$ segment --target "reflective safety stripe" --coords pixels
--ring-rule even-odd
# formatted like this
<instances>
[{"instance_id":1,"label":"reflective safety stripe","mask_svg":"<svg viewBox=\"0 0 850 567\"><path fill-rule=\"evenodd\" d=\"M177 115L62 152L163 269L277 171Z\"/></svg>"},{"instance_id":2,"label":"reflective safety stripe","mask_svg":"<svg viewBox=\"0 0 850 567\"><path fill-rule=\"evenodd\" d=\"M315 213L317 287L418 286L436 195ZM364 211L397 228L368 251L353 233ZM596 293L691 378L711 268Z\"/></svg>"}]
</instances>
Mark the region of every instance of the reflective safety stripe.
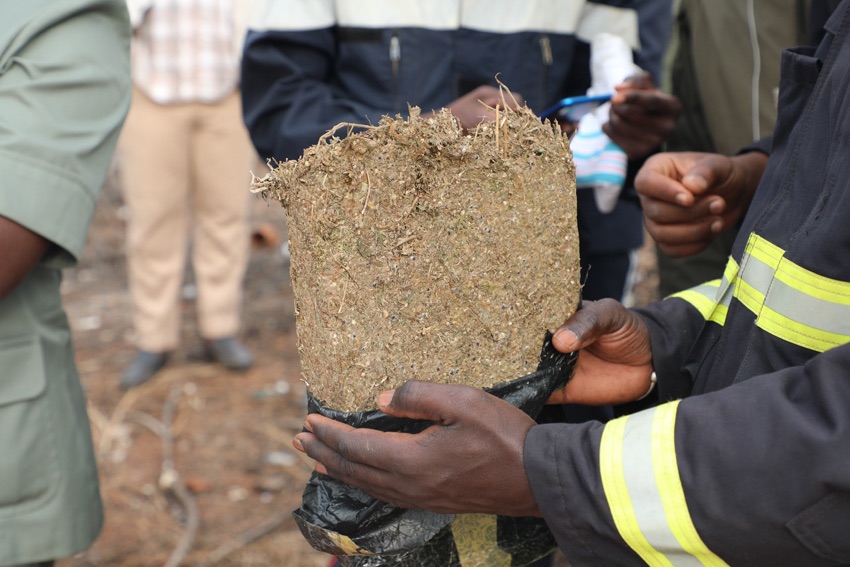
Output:
<instances>
[{"instance_id":1,"label":"reflective safety stripe","mask_svg":"<svg viewBox=\"0 0 850 567\"><path fill-rule=\"evenodd\" d=\"M675 421L679 402L677 401L611 421L604 427L600 449L600 469L603 488L617 529L624 541L650 566L664 566L687 567L728 565L704 544L691 520L679 474L675 446Z\"/></svg>"},{"instance_id":2,"label":"reflective safety stripe","mask_svg":"<svg viewBox=\"0 0 850 567\"><path fill-rule=\"evenodd\" d=\"M785 258L783 250L756 234L751 234L739 267L734 259L730 258L722 279L704 284L670 296L681 298L695 307L705 319L723 325L733 296L756 316L756 325L773 336L802 347L819 352L850 342L850 283L825 277L804 268Z\"/></svg>"},{"instance_id":3,"label":"reflective safety stripe","mask_svg":"<svg viewBox=\"0 0 850 567\"><path fill-rule=\"evenodd\" d=\"M588 43L592 41L594 37L600 33L607 33L619 36L635 51L640 51L639 22L637 10L630 8L616 7L590 1L584 4L584 10L576 34L579 38Z\"/></svg>"},{"instance_id":4,"label":"reflective safety stripe","mask_svg":"<svg viewBox=\"0 0 850 567\"><path fill-rule=\"evenodd\" d=\"M714 280L692 288L671 295L670 297L678 297L686 301L695 307L706 320L710 318L716 304L716 299L720 286L721 280Z\"/></svg>"}]
</instances>

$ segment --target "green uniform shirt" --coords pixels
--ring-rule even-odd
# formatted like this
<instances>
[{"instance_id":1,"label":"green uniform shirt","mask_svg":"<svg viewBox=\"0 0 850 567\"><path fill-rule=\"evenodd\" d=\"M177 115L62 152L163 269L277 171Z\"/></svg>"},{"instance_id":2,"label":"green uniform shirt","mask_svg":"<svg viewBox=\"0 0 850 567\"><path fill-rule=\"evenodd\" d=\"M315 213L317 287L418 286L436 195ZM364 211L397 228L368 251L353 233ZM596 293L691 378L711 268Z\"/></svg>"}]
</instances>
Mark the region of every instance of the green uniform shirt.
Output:
<instances>
[{"instance_id":1,"label":"green uniform shirt","mask_svg":"<svg viewBox=\"0 0 850 567\"><path fill-rule=\"evenodd\" d=\"M0 565L30 563L71 555L88 547L99 532L103 516L84 397L74 363L68 323L61 305L59 269L73 264L79 255L129 102L129 24L123 0L24 0L0 2L0 214L39 234L53 243L47 255L11 293L0 299Z\"/></svg>"}]
</instances>

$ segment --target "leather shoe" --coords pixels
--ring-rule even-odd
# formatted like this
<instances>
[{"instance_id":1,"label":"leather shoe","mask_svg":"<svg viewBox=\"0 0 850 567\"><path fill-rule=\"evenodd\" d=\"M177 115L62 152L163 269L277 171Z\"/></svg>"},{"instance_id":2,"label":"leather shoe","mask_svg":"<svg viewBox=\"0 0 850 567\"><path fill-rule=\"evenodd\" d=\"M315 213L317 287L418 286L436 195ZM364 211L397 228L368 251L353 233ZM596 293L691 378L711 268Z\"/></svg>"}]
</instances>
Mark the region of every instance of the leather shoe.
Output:
<instances>
[{"instance_id":1,"label":"leather shoe","mask_svg":"<svg viewBox=\"0 0 850 567\"><path fill-rule=\"evenodd\" d=\"M120 386L125 389L141 385L151 379L166 363L169 356L169 352L159 353L141 350L125 369L120 380Z\"/></svg>"},{"instance_id":2,"label":"leather shoe","mask_svg":"<svg viewBox=\"0 0 850 567\"><path fill-rule=\"evenodd\" d=\"M215 340L205 340L204 344L208 357L221 364L228 369L238 371L243 371L248 369L254 364L254 359L251 353L243 344L233 337L228 337Z\"/></svg>"}]
</instances>

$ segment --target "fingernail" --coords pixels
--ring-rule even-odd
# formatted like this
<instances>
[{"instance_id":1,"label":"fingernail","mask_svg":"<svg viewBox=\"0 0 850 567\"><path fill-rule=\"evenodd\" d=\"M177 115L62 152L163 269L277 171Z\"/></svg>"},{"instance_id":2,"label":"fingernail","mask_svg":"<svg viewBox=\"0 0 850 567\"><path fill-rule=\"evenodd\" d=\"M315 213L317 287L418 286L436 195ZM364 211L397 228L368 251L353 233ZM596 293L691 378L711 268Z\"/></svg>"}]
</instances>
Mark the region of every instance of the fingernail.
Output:
<instances>
[{"instance_id":1,"label":"fingernail","mask_svg":"<svg viewBox=\"0 0 850 567\"><path fill-rule=\"evenodd\" d=\"M719 199L715 199L709 204L709 208L710 212L714 214L718 214L722 213L725 208L725 204L723 200Z\"/></svg>"},{"instance_id":2,"label":"fingernail","mask_svg":"<svg viewBox=\"0 0 850 567\"><path fill-rule=\"evenodd\" d=\"M388 407L392 401L394 396L395 390L389 390L380 393L377 397L377 404L378 408L382 410Z\"/></svg>"},{"instance_id":3,"label":"fingernail","mask_svg":"<svg viewBox=\"0 0 850 567\"><path fill-rule=\"evenodd\" d=\"M320 474L324 475L329 476L327 470L324 465L318 463L315 467L315 471Z\"/></svg>"},{"instance_id":4,"label":"fingernail","mask_svg":"<svg viewBox=\"0 0 850 567\"><path fill-rule=\"evenodd\" d=\"M680 193L676 195L675 199L676 203L682 206L686 206L690 205L690 200L687 194L681 193Z\"/></svg>"},{"instance_id":5,"label":"fingernail","mask_svg":"<svg viewBox=\"0 0 850 567\"><path fill-rule=\"evenodd\" d=\"M294 437L292 443L295 449L301 452L305 452L304 448L300 440L296 437Z\"/></svg>"},{"instance_id":6,"label":"fingernail","mask_svg":"<svg viewBox=\"0 0 850 567\"><path fill-rule=\"evenodd\" d=\"M703 190L707 189L707 182L705 178L700 175L685 175L682 180L684 184Z\"/></svg>"},{"instance_id":7,"label":"fingernail","mask_svg":"<svg viewBox=\"0 0 850 567\"><path fill-rule=\"evenodd\" d=\"M308 420L307 419L304 423L304 428L308 431L312 433L313 431L312 426Z\"/></svg>"},{"instance_id":8,"label":"fingernail","mask_svg":"<svg viewBox=\"0 0 850 567\"><path fill-rule=\"evenodd\" d=\"M563 330L556 333L553 337L552 341L557 350L570 352L574 350L575 346L578 341L578 337L575 332L568 330Z\"/></svg>"},{"instance_id":9,"label":"fingernail","mask_svg":"<svg viewBox=\"0 0 850 567\"><path fill-rule=\"evenodd\" d=\"M714 234L718 234L722 231L723 227L723 222L718 220L718 221L713 222L710 227L712 233Z\"/></svg>"}]
</instances>

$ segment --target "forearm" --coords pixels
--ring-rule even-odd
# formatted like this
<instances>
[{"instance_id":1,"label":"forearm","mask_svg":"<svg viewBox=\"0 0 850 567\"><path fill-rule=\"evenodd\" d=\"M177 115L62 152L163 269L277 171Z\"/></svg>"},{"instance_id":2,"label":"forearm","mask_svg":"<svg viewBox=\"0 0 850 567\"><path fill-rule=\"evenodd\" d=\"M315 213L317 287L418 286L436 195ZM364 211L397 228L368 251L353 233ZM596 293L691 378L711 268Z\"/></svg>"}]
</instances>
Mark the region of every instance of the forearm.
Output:
<instances>
[{"instance_id":1,"label":"forearm","mask_svg":"<svg viewBox=\"0 0 850 567\"><path fill-rule=\"evenodd\" d=\"M632 565L696 557L705 564L760 565L830 565L848 561L846 534L850 526L850 486L844 473L850 461L850 429L845 424L850 401L848 374L850 347L839 347L814 358L807 365L758 376L720 391L669 403L607 423L538 425L529 431L524 448L524 461L533 491L543 515L565 553L575 565L617 564Z\"/></svg>"},{"instance_id":2,"label":"forearm","mask_svg":"<svg viewBox=\"0 0 850 567\"><path fill-rule=\"evenodd\" d=\"M41 258L49 247L49 243L46 239L15 222L0 215L0 266L4 266L0 273L0 299L6 297L26 276Z\"/></svg>"}]
</instances>

